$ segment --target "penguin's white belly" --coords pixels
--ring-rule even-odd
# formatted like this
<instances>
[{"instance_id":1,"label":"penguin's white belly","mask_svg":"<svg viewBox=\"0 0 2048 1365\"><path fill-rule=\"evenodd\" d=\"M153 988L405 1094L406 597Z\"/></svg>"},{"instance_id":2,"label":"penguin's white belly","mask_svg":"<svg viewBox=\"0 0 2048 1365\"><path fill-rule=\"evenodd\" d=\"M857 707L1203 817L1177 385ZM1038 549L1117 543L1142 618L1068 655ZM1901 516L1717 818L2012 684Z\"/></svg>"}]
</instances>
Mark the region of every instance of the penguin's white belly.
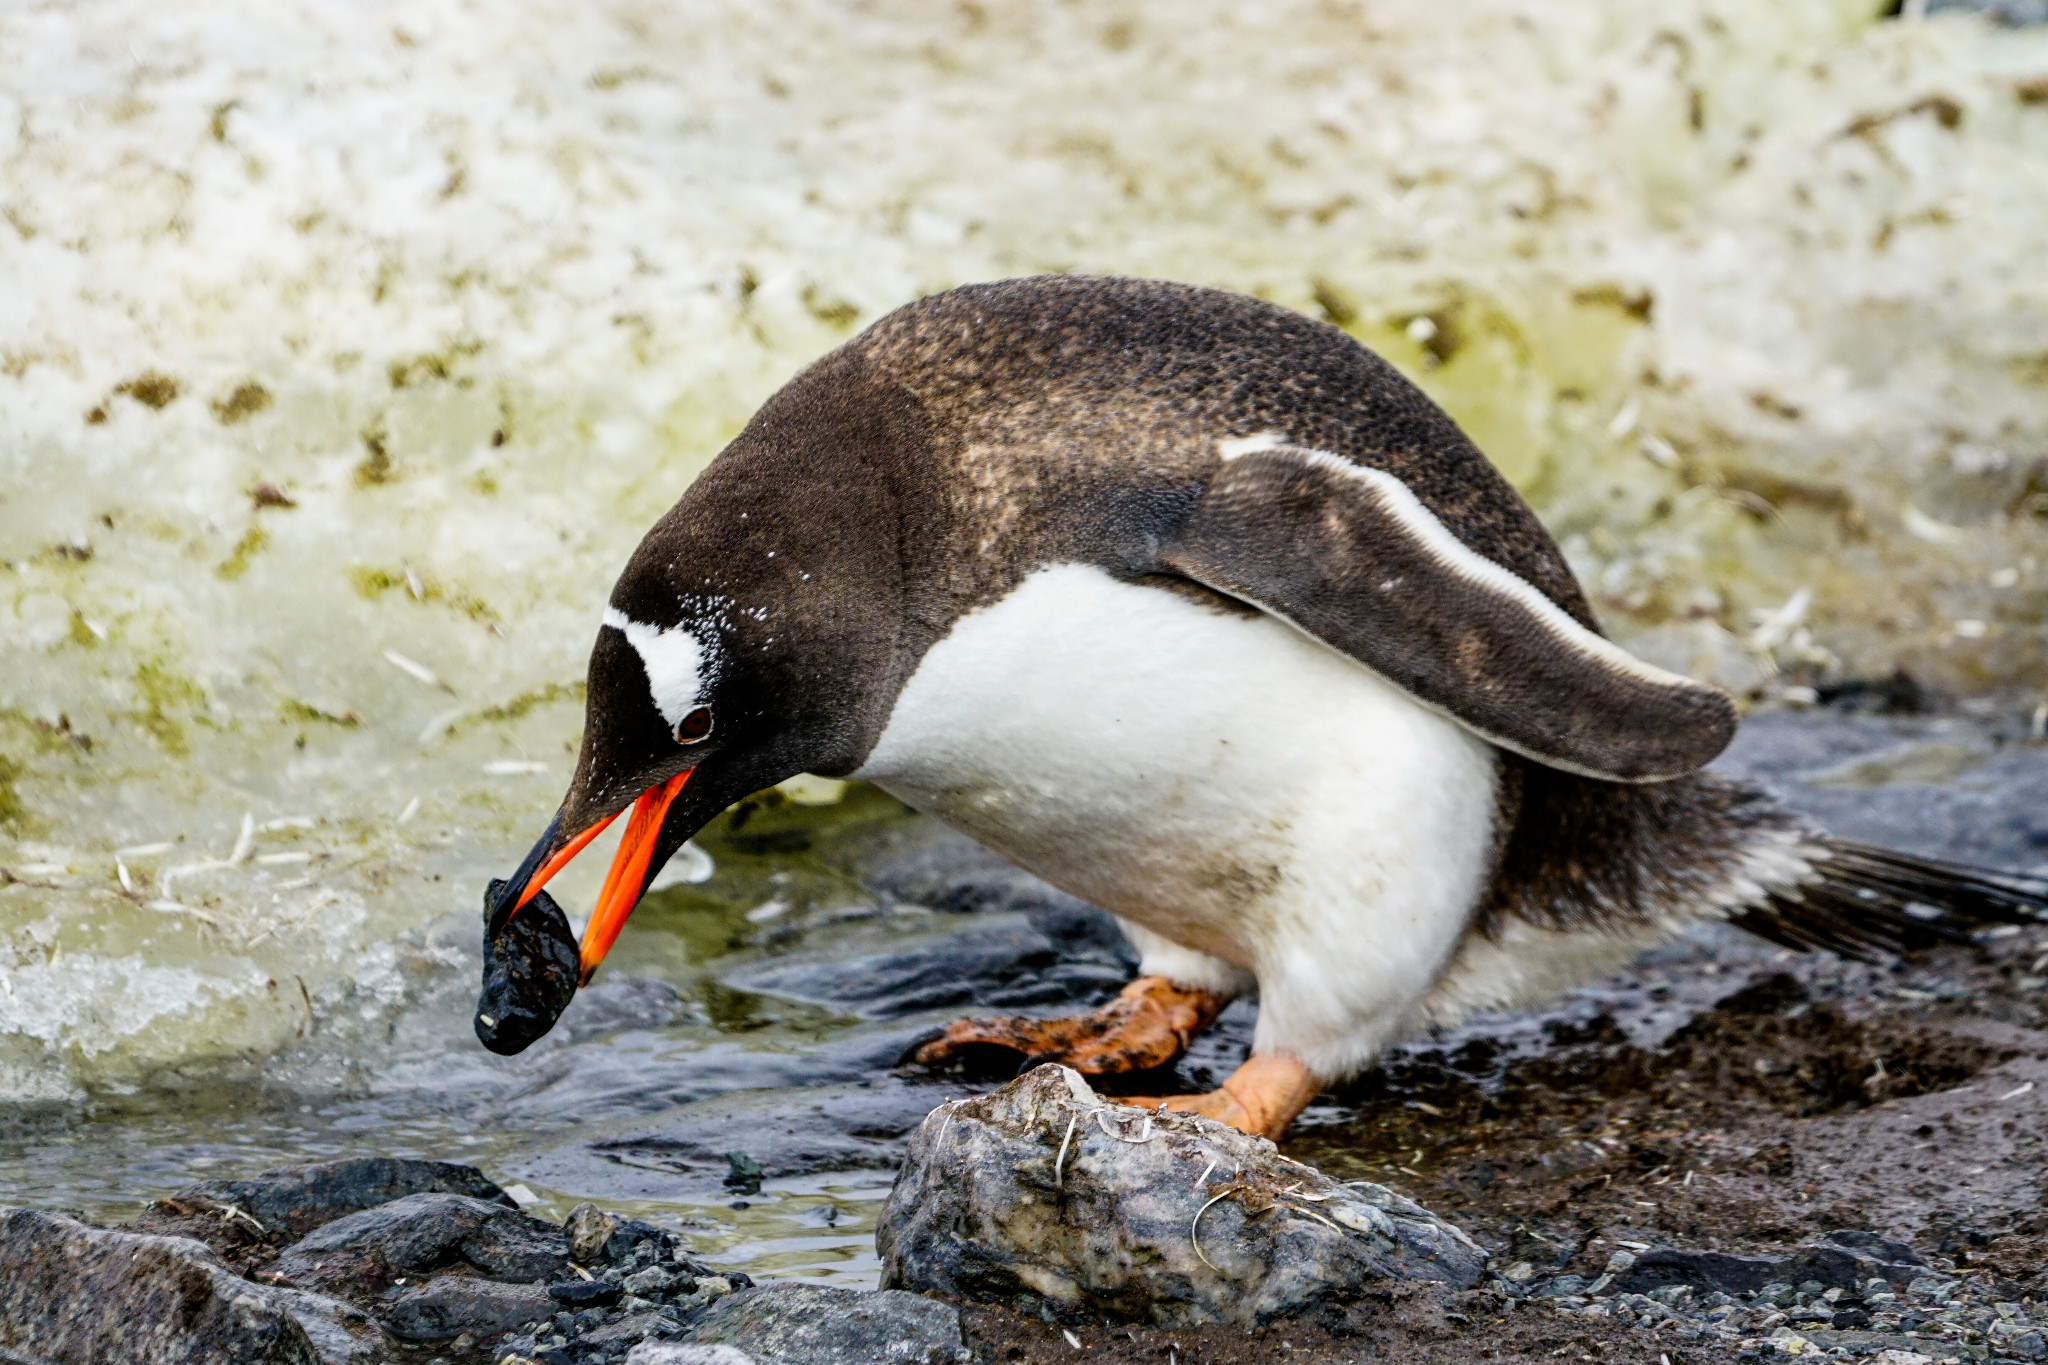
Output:
<instances>
[{"instance_id":1,"label":"penguin's white belly","mask_svg":"<svg viewBox=\"0 0 2048 1365\"><path fill-rule=\"evenodd\" d=\"M879 743L857 774L956 826L1058 886L1187 947L1256 972L1262 990L1260 1040L1293 1049L1331 1075L1367 1060L1415 1007L1451 956L1483 885L1493 840L1495 766L1490 746L1341 655L1273 617L1224 612L1165 589L1121 582L1089 565L1060 565L1036 572L1006 598L963 618L926 656L900 696Z\"/></svg>"}]
</instances>

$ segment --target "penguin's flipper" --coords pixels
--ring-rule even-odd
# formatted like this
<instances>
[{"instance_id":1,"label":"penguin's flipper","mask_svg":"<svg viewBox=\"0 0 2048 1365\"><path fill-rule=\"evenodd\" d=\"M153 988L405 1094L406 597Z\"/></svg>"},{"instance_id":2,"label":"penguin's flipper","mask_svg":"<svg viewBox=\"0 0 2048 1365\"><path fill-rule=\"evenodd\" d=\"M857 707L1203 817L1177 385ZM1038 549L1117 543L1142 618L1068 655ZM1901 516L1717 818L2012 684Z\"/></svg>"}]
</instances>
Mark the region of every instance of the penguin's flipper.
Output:
<instances>
[{"instance_id":1,"label":"penguin's flipper","mask_svg":"<svg viewBox=\"0 0 2048 1365\"><path fill-rule=\"evenodd\" d=\"M1279 445L1225 459L1178 532L1159 548L1160 567L1250 603L1323 641L1492 742L1552 767L1605 780L1640 782L1672 778L1702 767L1728 744L1738 723L1732 699L1717 689L1641 662L1577 620L1531 584L1461 541L1394 475L1318 451Z\"/></svg>"}]
</instances>

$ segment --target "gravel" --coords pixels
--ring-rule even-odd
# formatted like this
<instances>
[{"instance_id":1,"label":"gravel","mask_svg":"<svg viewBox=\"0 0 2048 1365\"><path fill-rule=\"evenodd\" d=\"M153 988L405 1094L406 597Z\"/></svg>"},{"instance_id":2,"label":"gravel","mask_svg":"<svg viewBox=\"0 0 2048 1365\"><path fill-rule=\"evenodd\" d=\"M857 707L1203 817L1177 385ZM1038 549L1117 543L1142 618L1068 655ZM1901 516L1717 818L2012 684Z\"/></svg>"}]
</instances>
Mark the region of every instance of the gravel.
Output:
<instances>
[{"instance_id":1,"label":"gravel","mask_svg":"<svg viewBox=\"0 0 2048 1365\"><path fill-rule=\"evenodd\" d=\"M1517 1312L1550 1314L1565 1320L1600 1320L1654 1331L1661 1342L1710 1349L1715 1360L1760 1361L1798 1356L1803 1359L1876 1357L1885 1365L1964 1365L1971 1362L2048 1361L2048 1329L2035 1318L2048 1319L2048 1305L2007 1297L2012 1287L1990 1276L1927 1273L1903 1285L1875 1276L1854 1287L1826 1287L1818 1280L1769 1283L1747 1293L1734 1294L1673 1284L1647 1294L1615 1292L1639 1257L1626 1249L1611 1256L1606 1273L1589 1282L1577 1275L1534 1275L1526 1262L1509 1266L1488 1281L1491 1290L1518 1303Z\"/></svg>"},{"instance_id":2,"label":"gravel","mask_svg":"<svg viewBox=\"0 0 2048 1365\"><path fill-rule=\"evenodd\" d=\"M637 1220L615 1218L581 1206L570 1215L571 1236L581 1233L583 1246L597 1245L596 1260L603 1262L590 1279L568 1278L548 1288L556 1310L548 1319L499 1343L495 1360L512 1365L614 1365L641 1343L678 1341L707 1308L737 1290L751 1288L751 1279L738 1273L716 1273L690 1258L682 1242L671 1233Z\"/></svg>"}]
</instances>

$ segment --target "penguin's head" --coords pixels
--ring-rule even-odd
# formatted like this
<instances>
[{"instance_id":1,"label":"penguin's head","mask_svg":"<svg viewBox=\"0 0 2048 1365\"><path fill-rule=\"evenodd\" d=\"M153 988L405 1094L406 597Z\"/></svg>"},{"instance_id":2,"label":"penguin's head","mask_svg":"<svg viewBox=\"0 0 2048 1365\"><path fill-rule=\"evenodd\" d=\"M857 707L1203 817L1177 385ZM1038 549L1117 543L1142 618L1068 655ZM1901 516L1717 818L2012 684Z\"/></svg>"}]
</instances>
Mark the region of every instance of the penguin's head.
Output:
<instances>
[{"instance_id":1,"label":"penguin's head","mask_svg":"<svg viewBox=\"0 0 2048 1365\"><path fill-rule=\"evenodd\" d=\"M857 768L882 728L899 677L903 574L896 504L873 462L911 442L884 402L793 405L780 399L770 405L646 535L612 591L590 656L584 733L576 769L559 811L488 910L486 931L493 935L602 830L630 809L627 827L580 943L580 974L587 983L656 873L690 836L733 802L803 771L841 776Z\"/></svg>"},{"instance_id":2,"label":"penguin's head","mask_svg":"<svg viewBox=\"0 0 2048 1365\"><path fill-rule=\"evenodd\" d=\"M615 604L606 608L589 664L585 729L576 769L560 809L491 908L488 932L492 934L623 812L632 812L580 944L580 978L587 983L653 877L688 837L733 797L712 804L702 797L731 785L716 778L735 766L729 758L742 744L749 719L734 701L739 689L720 696L722 644L714 619L677 612L674 620L637 620ZM694 782L699 800L685 799Z\"/></svg>"}]
</instances>

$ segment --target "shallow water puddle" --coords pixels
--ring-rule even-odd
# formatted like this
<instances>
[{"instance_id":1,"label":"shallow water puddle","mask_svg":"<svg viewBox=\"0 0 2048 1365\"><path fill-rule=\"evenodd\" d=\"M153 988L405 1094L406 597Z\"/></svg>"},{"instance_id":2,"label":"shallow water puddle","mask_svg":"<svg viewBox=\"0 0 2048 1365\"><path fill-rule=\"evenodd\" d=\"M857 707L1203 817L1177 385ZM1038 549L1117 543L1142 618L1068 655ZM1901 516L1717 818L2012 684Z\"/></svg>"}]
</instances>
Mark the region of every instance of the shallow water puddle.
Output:
<instances>
[{"instance_id":1,"label":"shallow water puddle","mask_svg":"<svg viewBox=\"0 0 2048 1365\"><path fill-rule=\"evenodd\" d=\"M770 1180L743 1201L716 1178L700 1179L649 1163L600 1159L580 1166L578 1186L558 1190L523 1169L549 1149L576 1150L578 1138L725 1094L786 1091L883 1074L915 1026L878 1026L848 1013L724 984L725 975L794 953L829 956L924 942L972 927L971 919L886 904L850 871L920 824L881 794L862 790L832 808L805 808L769 795L731 811L701 841L718 874L702 885L677 884L657 893L639 910L611 968L575 1001L553 1033L517 1058L494 1058L474 1042L466 1015L475 993L474 921L453 915L427 937L448 947L454 963L430 962L409 1005L369 1027L344 1012L322 1022L303 1045L234 1076L165 1073L87 1102L0 1110L0 1187L6 1200L121 1219L184 1185L298 1162L358 1155L416 1156L472 1162L504 1184L523 1183L555 1217L586 1197L686 1229L700 1249L735 1264L758 1261L834 1277L873 1278L872 1221L887 1174ZM768 927L750 920L749 912L774 896L791 908ZM759 1147L738 1127L722 1138L736 1151Z\"/></svg>"},{"instance_id":2,"label":"shallow water puddle","mask_svg":"<svg viewBox=\"0 0 2048 1365\"><path fill-rule=\"evenodd\" d=\"M614 1213L642 1218L684 1235L699 1258L712 1265L740 1270L758 1279L800 1277L858 1288L875 1288L881 1271L873 1240L876 1223L894 1172L853 1172L785 1181L766 1181L759 1193L708 1202L600 1198L596 1201ZM524 1183L540 1200L532 1212L559 1220L584 1199L579 1195Z\"/></svg>"}]
</instances>

